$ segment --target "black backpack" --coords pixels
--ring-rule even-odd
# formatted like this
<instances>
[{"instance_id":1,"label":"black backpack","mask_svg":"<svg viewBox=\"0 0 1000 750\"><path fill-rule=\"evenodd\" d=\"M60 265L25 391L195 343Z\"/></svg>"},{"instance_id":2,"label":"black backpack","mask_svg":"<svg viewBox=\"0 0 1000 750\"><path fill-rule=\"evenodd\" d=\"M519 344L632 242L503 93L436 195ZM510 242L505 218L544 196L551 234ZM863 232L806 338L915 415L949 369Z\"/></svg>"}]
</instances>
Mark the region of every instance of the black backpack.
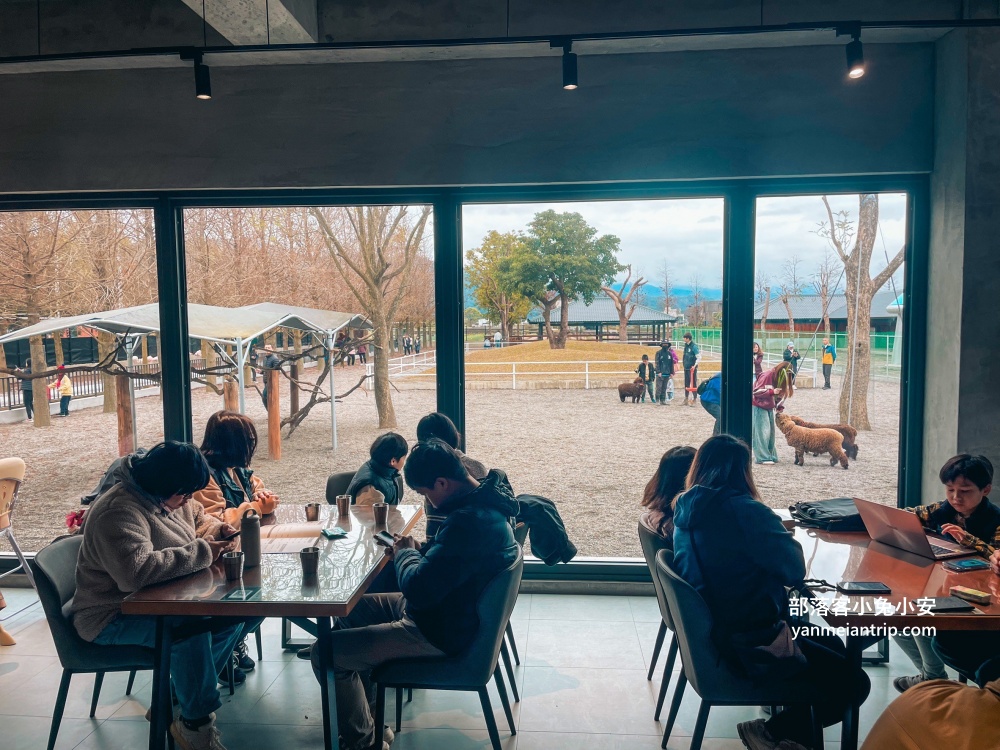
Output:
<instances>
[{"instance_id":1,"label":"black backpack","mask_svg":"<svg viewBox=\"0 0 1000 750\"><path fill-rule=\"evenodd\" d=\"M789 508L792 518L800 525L827 531L852 532L866 531L866 528L852 498L836 498L827 500L811 501L804 501L793 504Z\"/></svg>"}]
</instances>

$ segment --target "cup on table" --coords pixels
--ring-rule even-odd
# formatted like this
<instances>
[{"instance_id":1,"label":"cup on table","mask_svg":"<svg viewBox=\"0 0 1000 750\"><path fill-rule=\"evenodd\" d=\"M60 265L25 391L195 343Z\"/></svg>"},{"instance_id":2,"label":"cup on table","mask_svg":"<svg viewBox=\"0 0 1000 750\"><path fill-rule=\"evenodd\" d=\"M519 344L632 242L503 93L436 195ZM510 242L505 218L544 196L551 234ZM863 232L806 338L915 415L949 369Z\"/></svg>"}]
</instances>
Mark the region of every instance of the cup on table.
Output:
<instances>
[{"instance_id":1,"label":"cup on table","mask_svg":"<svg viewBox=\"0 0 1000 750\"><path fill-rule=\"evenodd\" d=\"M318 568L320 553L320 547L308 547L300 550L300 560L302 565L303 575L303 579L315 579L318 575Z\"/></svg>"},{"instance_id":2,"label":"cup on table","mask_svg":"<svg viewBox=\"0 0 1000 750\"><path fill-rule=\"evenodd\" d=\"M336 497L336 503L339 517L345 517L350 515L351 496L347 494L343 494Z\"/></svg>"},{"instance_id":3,"label":"cup on table","mask_svg":"<svg viewBox=\"0 0 1000 750\"><path fill-rule=\"evenodd\" d=\"M306 521L308 522L319 521L320 506L319 503L308 503L304 506Z\"/></svg>"},{"instance_id":4,"label":"cup on table","mask_svg":"<svg viewBox=\"0 0 1000 750\"><path fill-rule=\"evenodd\" d=\"M226 579L230 581L241 580L244 567L244 553L241 551L232 551L223 553L222 557Z\"/></svg>"},{"instance_id":5,"label":"cup on table","mask_svg":"<svg viewBox=\"0 0 1000 750\"><path fill-rule=\"evenodd\" d=\"M372 506L374 519L374 523L377 528L385 528L387 523L388 509L388 505L385 503L374 503Z\"/></svg>"}]
</instances>

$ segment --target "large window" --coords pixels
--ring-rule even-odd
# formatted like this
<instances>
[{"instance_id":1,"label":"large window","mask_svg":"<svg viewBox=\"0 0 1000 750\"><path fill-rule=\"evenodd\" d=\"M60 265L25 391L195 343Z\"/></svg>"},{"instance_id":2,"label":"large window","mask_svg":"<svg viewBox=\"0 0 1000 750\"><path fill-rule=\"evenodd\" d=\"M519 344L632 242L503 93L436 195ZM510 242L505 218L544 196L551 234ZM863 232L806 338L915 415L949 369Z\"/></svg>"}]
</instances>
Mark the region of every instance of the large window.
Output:
<instances>
[{"instance_id":1,"label":"large window","mask_svg":"<svg viewBox=\"0 0 1000 750\"><path fill-rule=\"evenodd\" d=\"M723 203L721 199L469 205L463 209L466 292L465 308L466 432L468 454L507 472L516 493L541 495L555 500L582 557L641 557L635 530L643 491L665 450L678 445L697 446L713 433L714 417L696 398L696 385L719 371L721 360ZM636 381L645 355L654 368L660 341L670 341L678 359L660 406L654 379L648 388ZM693 336L688 355L699 357L693 373L689 366L685 391L684 333Z\"/></svg>"},{"instance_id":2,"label":"large window","mask_svg":"<svg viewBox=\"0 0 1000 750\"><path fill-rule=\"evenodd\" d=\"M25 211L0 213L0 334L6 337L0 348L0 456L19 455L27 464L13 525L21 548L33 552L66 530L66 515L81 509L80 497L90 492L119 453L137 445L148 446L162 439L163 421L159 389L158 338L148 327L156 315L157 290L153 212L145 209ZM33 403L34 420L27 418Z\"/></svg>"},{"instance_id":3,"label":"large window","mask_svg":"<svg viewBox=\"0 0 1000 750\"><path fill-rule=\"evenodd\" d=\"M754 474L766 502L778 508L798 500L850 496L891 504L897 501L902 343L903 265L906 239L907 195L895 193L766 197L757 200L754 341L762 347L764 371L788 361L796 373L793 395L784 405L784 413L808 424L786 437L778 426L773 456L760 436L769 415L755 409L755 454L759 461ZM833 425L847 436L835 446L834 455L826 448L831 435L814 431L819 425ZM802 445L802 465L797 465L794 445Z\"/></svg>"}]
</instances>

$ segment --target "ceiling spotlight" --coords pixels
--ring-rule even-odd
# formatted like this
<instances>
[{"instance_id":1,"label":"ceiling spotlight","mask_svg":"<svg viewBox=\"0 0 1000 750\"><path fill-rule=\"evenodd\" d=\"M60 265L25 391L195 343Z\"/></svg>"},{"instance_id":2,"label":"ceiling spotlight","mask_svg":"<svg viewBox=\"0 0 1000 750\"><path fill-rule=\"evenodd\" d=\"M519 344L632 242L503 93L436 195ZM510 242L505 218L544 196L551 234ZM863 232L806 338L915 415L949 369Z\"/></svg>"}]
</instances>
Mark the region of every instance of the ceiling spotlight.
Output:
<instances>
[{"instance_id":1,"label":"ceiling spotlight","mask_svg":"<svg viewBox=\"0 0 1000 750\"><path fill-rule=\"evenodd\" d=\"M210 69L202 60L202 54L198 51L194 56L194 67L196 90L196 98L204 100L208 100L212 98L210 76Z\"/></svg>"},{"instance_id":2,"label":"ceiling spotlight","mask_svg":"<svg viewBox=\"0 0 1000 750\"><path fill-rule=\"evenodd\" d=\"M866 71L861 36L861 25L859 21L842 26L837 26L836 31L836 36L851 36L852 40L846 46L846 54L849 78L856 79L863 77Z\"/></svg>"},{"instance_id":3,"label":"ceiling spotlight","mask_svg":"<svg viewBox=\"0 0 1000 750\"><path fill-rule=\"evenodd\" d=\"M572 39L562 38L555 38L550 40L550 48L561 48L563 51L562 59L563 87L566 90L574 90L578 88L577 64L577 55L571 51L572 43Z\"/></svg>"}]
</instances>

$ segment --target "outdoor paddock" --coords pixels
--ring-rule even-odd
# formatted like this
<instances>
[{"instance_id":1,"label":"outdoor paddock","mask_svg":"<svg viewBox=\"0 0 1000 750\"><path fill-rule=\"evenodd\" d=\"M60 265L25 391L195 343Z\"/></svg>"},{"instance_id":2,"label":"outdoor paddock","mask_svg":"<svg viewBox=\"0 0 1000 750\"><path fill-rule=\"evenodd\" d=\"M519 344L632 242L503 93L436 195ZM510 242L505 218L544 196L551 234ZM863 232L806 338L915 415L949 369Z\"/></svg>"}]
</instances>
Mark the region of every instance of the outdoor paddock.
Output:
<instances>
[{"instance_id":1,"label":"outdoor paddock","mask_svg":"<svg viewBox=\"0 0 1000 750\"><path fill-rule=\"evenodd\" d=\"M697 445L710 435L713 421L701 406L684 408L677 400L665 407L620 402L614 388L578 389L471 390L467 393L468 453L490 466L506 470L516 492L539 494L556 500L582 556L640 556L635 530L639 498L663 451L677 444ZM68 419L54 419L51 428L36 429L25 423L0 426L0 452L28 457L28 471L14 522L23 548L35 550L63 531L65 514L79 508L79 496L90 490L116 455L116 417L97 407L74 412ZM874 382L870 411L876 430L859 434L860 455L847 471L829 466L828 457L806 457L804 468L793 465L793 450L778 436L780 463L755 467L755 476L767 505L783 508L795 500L854 495L885 503L895 502L898 434L898 383ZM284 439L282 461L268 459L266 414L257 393L248 389L246 402L259 431L260 445L253 467L286 504L323 500L327 473L355 468L366 459L369 444L378 432L374 396L358 390L338 405L339 449L335 457L330 447L330 409L318 406L294 435ZM436 407L434 387L414 384L393 394L401 433L412 441L419 418ZM787 410L815 421L836 421L838 390L798 389ZM139 444L147 447L162 438L159 397L149 396L137 400ZM209 414L222 407L222 397L198 388L193 395L196 442ZM337 388L341 392L358 380L364 370L357 368L336 368ZM281 403L287 411L287 381ZM408 490L409 503L419 498Z\"/></svg>"}]
</instances>

